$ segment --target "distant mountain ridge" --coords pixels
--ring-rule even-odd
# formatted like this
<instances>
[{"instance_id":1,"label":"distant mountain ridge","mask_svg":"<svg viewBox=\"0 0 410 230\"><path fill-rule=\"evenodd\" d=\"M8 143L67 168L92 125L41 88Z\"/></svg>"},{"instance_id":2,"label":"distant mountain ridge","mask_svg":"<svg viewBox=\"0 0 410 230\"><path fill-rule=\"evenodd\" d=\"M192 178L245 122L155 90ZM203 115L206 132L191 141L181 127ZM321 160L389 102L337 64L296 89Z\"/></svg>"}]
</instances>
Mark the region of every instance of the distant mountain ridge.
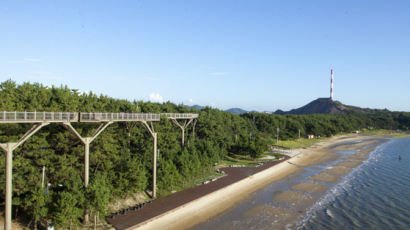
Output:
<instances>
[{"instance_id":1,"label":"distant mountain ridge","mask_svg":"<svg viewBox=\"0 0 410 230\"><path fill-rule=\"evenodd\" d=\"M249 112L240 108L232 108L224 111L229 112L233 114L243 114Z\"/></svg>"},{"instance_id":2,"label":"distant mountain ridge","mask_svg":"<svg viewBox=\"0 0 410 230\"><path fill-rule=\"evenodd\" d=\"M376 111L378 110L369 109L365 109L358 107L353 106L345 105L338 101L334 101L329 98L319 98L315 100L302 107L295 109L293 109L287 112L280 110L275 111L275 114L341 114L362 113Z\"/></svg>"},{"instance_id":3,"label":"distant mountain ridge","mask_svg":"<svg viewBox=\"0 0 410 230\"><path fill-rule=\"evenodd\" d=\"M186 106L192 108L199 110L201 110L205 108L205 106L195 105L191 105L193 106Z\"/></svg>"},{"instance_id":4,"label":"distant mountain ridge","mask_svg":"<svg viewBox=\"0 0 410 230\"><path fill-rule=\"evenodd\" d=\"M231 108L224 111L229 112L233 114L243 114L249 112L245 110L240 108ZM186 107L193 108L199 110L205 109L206 108L205 106L197 105L191 105L193 106L188 106Z\"/></svg>"}]
</instances>

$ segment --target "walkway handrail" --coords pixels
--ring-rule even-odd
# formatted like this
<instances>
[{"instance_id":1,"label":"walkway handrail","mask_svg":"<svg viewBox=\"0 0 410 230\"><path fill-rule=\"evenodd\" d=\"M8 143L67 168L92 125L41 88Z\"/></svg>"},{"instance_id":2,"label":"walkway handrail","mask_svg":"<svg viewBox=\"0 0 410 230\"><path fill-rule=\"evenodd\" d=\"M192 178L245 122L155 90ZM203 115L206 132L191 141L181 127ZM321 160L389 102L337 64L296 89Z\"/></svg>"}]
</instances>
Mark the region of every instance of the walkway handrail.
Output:
<instances>
[{"instance_id":1,"label":"walkway handrail","mask_svg":"<svg viewBox=\"0 0 410 230\"><path fill-rule=\"evenodd\" d=\"M49 122L77 122L78 120L78 113L76 112L26 112L28 111L23 112L19 112L15 111L11 112L5 111L1 111L0 114L0 123L26 123Z\"/></svg>"},{"instance_id":2,"label":"walkway handrail","mask_svg":"<svg viewBox=\"0 0 410 230\"><path fill-rule=\"evenodd\" d=\"M94 122L115 121L160 121L160 114L146 113L110 113L88 112L81 112L80 115L80 122Z\"/></svg>"},{"instance_id":3,"label":"walkway handrail","mask_svg":"<svg viewBox=\"0 0 410 230\"><path fill-rule=\"evenodd\" d=\"M167 117L167 118L176 119L191 119L198 118L199 116L199 114L187 113L161 113L161 115L163 115Z\"/></svg>"},{"instance_id":4,"label":"walkway handrail","mask_svg":"<svg viewBox=\"0 0 410 230\"><path fill-rule=\"evenodd\" d=\"M112 113L90 112L26 112L19 112L15 111L11 112L7 111L0 111L0 123L27 123L48 122L52 123L63 122L96 122L119 121L160 121L160 115L173 119L195 119L199 117L199 114L187 113L163 113L159 114L149 113Z\"/></svg>"}]
</instances>

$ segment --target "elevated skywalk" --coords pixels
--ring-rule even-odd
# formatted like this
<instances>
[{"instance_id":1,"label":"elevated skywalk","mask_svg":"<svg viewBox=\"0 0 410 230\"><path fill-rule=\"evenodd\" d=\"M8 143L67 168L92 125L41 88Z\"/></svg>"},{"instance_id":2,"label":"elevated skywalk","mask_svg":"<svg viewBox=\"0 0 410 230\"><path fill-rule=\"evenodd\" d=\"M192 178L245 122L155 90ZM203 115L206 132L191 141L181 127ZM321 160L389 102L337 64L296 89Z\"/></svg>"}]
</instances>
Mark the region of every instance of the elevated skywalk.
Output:
<instances>
[{"instance_id":1,"label":"elevated skywalk","mask_svg":"<svg viewBox=\"0 0 410 230\"><path fill-rule=\"evenodd\" d=\"M89 149L91 142L111 124L115 122L140 122L145 126L152 136L154 140L153 149L153 170L152 197L156 198L156 184L157 138L157 134L154 129L153 122L160 121L161 114L169 119L170 119L182 129L182 145L184 145L184 132L190 123L193 123L193 134L199 114L183 113L166 113L160 114L152 113L113 113L91 112L48 112L42 111L26 112L20 112L0 111L0 124L13 123L31 123L34 125L16 142L0 143L0 147L6 154L6 178L5 201L5 216L4 229L11 230L12 184L12 171L13 151L43 127L53 123L60 123L75 135L84 145L84 185L87 189L89 178ZM101 123L92 136L83 137L70 123L92 123ZM84 219L88 223L88 211L85 212ZM183 124L179 124L178 120L184 120Z\"/></svg>"},{"instance_id":2,"label":"elevated skywalk","mask_svg":"<svg viewBox=\"0 0 410 230\"><path fill-rule=\"evenodd\" d=\"M161 113L161 115L163 115L167 117L167 118L174 119L195 119L199 117L199 114L185 113Z\"/></svg>"},{"instance_id":3,"label":"elevated skywalk","mask_svg":"<svg viewBox=\"0 0 410 230\"><path fill-rule=\"evenodd\" d=\"M15 112L2 111L0 114L0 123L41 123L45 122L49 123L70 122L78 122L78 112L19 112L13 111Z\"/></svg>"},{"instance_id":4,"label":"elevated skywalk","mask_svg":"<svg viewBox=\"0 0 410 230\"><path fill-rule=\"evenodd\" d=\"M86 112L81 112L80 115L80 122L107 122L126 121L124 122L131 121L160 121L160 114L146 113L112 113Z\"/></svg>"}]
</instances>

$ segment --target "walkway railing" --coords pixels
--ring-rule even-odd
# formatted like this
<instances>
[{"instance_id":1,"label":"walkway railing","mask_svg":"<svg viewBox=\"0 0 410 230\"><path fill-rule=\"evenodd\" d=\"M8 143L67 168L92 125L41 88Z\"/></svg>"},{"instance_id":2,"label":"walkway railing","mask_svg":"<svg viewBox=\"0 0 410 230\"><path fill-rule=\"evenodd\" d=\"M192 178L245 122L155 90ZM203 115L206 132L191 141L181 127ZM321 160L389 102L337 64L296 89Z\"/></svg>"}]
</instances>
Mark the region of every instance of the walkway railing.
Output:
<instances>
[{"instance_id":1,"label":"walkway railing","mask_svg":"<svg viewBox=\"0 0 410 230\"><path fill-rule=\"evenodd\" d=\"M77 122L78 120L78 113L76 112L15 112L17 111L11 112L4 111L0 112L0 123L25 123L48 122Z\"/></svg>"},{"instance_id":2,"label":"walkway railing","mask_svg":"<svg viewBox=\"0 0 410 230\"><path fill-rule=\"evenodd\" d=\"M95 122L118 121L160 121L160 114L146 113L110 113L88 112L22 112L18 112L0 111L0 123L19 123L54 122ZM199 117L199 114L185 113L161 113L168 118L175 119L194 119Z\"/></svg>"},{"instance_id":3,"label":"walkway railing","mask_svg":"<svg viewBox=\"0 0 410 230\"><path fill-rule=\"evenodd\" d=\"M81 112L80 115L80 122L94 122L115 121L160 121L160 115L158 114L146 113L107 113Z\"/></svg>"},{"instance_id":4,"label":"walkway railing","mask_svg":"<svg viewBox=\"0 0 410 230\"><path fill-rule=\"evenodd\" d=\"M163 115L169 118L176 119L189 119L198 118L199 116L199 114L185 113L161 113L161 115Z\"/></svg>"}]
</instances>

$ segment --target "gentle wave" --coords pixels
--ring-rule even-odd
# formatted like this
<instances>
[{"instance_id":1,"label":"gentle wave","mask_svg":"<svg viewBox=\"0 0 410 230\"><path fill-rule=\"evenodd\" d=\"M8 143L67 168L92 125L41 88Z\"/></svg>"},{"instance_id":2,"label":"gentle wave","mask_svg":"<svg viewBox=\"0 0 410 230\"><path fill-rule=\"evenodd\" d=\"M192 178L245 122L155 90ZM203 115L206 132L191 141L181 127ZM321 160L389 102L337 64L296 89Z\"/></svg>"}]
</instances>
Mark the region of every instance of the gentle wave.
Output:
<instances>
[{"instance_id":1,"label":"gentle wave","mask_svg":"<svg viewBox=\"0 0 410 230\"><path fill-rule=\"evenodd\" d=\"M368 165L373 162L377 162L381 157L382 153L385 148L390 142L388 142L376 147L373 151L369 153L368 159L364 160L363 163L355 168L349 173L337 184L327 191L327 193L320 199L308 210L306 214L303 218L297 225L296 229L303 229L305 225L316 213L320 211L325 210L326 214L331 218L334 216L328 214L332 212L326 208L331 202L334 202L336 197L348 192L353 189L361 189L359 188L355 188L351 183L355 178L357 174L364 173L364 168ZM369 184L365 186L370 186Z\"/></svg>"},{"instance_id":2,"label":"gentle wave","mask_svg":"<svg viewBox=\"0 0 410 230\"><path fill-rule=\"evenodd\" d=\"M406 229L410 224L410 212L408 205L410 202L410 171L408 162L410 157L410 139L403 139L399 140L393 140L375 148L369 155L368 159L364 161L361 165L354 169L339 183L333 187L320 199L312 206L300 222L296 225L296 229Z\"/></svg>"}]
</instances>

